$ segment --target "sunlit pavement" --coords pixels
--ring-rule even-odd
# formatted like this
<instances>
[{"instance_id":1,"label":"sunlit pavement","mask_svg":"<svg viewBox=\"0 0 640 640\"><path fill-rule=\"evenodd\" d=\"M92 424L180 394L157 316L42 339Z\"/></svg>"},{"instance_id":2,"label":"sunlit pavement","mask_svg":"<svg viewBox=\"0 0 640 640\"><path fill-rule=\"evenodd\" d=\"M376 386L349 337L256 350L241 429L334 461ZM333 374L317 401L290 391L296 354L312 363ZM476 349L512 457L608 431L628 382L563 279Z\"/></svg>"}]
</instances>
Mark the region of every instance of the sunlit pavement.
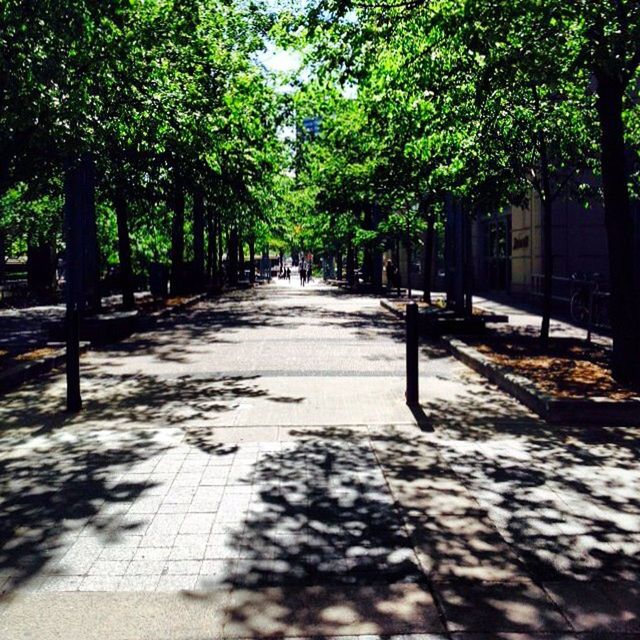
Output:
<instances>
[{"instance_id":1,"label":"sunlit pavement","mask_svg":"<svg viewBox=\"0 0 640 640\"><path fill-rule=\"evenodd\" d=\"M212 638L415 635L425 638L484 638L511 631L518 638L575 638L596 630L604 637L636 638L640 632L640 463L638 459L640 429L550 429L515 402L431 345L422 348L421 411L410 411L404 404L402 324L380 310L378 299L348 295L316 283L303 288L294 279L209 301L125 342L82 358L84 413L73 418L63 414L64 382L62 376L39 381L3 398L1 409L0 578L0 639L32 638Z\"/></svg>"}]
</instances>

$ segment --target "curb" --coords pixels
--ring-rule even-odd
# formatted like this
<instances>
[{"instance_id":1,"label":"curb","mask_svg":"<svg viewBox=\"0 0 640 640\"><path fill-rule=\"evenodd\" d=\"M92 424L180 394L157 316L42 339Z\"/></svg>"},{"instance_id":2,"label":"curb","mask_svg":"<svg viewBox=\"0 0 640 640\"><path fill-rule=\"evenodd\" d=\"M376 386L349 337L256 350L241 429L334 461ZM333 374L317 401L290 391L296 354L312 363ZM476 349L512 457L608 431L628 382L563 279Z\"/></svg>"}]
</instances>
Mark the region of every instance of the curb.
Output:
<instances>
[{"instance_id":1,"label":"curb","mask_svg":"<svg viewBox=\"0 0 640 640\"><path fill-rule=\"evenodd\" d=\"M380 299L380 303L382 307L400 319L404 319L406 315L405 312L398 309L391 303L386 299Z\"/></svg>"},{"instance_id":2,"label":"curb","mask_svg":"<svg viewBox=\"0 0 640 640\"><path fill-rule=\"evenodd\" d=\"M55 351L52 355L28 362L20 363L12 366L0 373L0 395L5 393L18 387L24 383L48 373L54 369L64 365L66 356L66 350L64 347ZM87 351L89 347L89 342L80 342L80 351L81 354Z\"/></svg>"},{"instance_id":3,"label":"curb","mask_svg":"<svg viewBox=\"0 0 640 640\"><path fill-rule=\"evenodd\" d=\"M464 342L451 336L442 336L441 341L451 354L470 368L484 376L491 382L514 397L551 424L568 424L596 426L640 426L640 400L620 401L605 399L556 399L544 393L527 378L507 371L492 361L486 356Z\"/></svg>"}]
</instances>

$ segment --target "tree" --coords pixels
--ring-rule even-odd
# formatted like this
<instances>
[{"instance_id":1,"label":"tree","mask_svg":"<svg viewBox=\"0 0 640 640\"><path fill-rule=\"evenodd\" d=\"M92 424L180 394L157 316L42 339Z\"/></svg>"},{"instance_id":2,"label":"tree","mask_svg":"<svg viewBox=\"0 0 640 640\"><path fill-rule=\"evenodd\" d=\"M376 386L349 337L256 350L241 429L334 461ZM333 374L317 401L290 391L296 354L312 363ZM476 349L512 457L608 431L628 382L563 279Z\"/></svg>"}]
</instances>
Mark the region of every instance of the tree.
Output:
<instances>
[{"instance_id":1,"label":"tree","mask_svg":"<svg viewBox=\"0 0 640 640\"><path fill-rule=\"evenodd\" d=\"M88 1L30 4L22 0L10 0L2 5L0 80L0 199L16 185L47 181L60 187L63 166L76 167L79 157L92 157L97 165L99 214L114 217L115 225L99 225L107 234L116 234L124 305L133 306L134 270L150 259L164 261L169 229L173 231L174 290L179 291L184 262L193 256L198 286L203 285L204 215L216 209L214 232L207 234L210 244L215 234L216 252L221 253L222 226L234 218L248 227L263 217L271 184L282 160L277 133L279 104L262 68L254 61L271 23L270 13L262 2L234 4L213 0L121 0L103 4ZM167 226L168 209L175 210Z\"/></svg>"},{"instance_id":2,"label":"tree","mask_svg":"<svg viewBox=\"0 0 640 640\"><path fill-rule=\"evenodd\" d=\"M521 6L502 4L499 11L492 3L472 3L473 26L463 39L471 44L470 53L479 62L475 82L482 146L496 164L512 174L513 188L512 200L524 199L527 190L533 190L542 205L543 251L543 306L541 336L542 348L548 346L552 297L553 255L553 207L559 197L568 195L593 166L595 130L591 99L584 93L590 77L575 67L570 41L563 37L561 8L550 3L539 11L523 11Z\"/></svg>"},{"instance_id":3,"label":"tree","mask_svg":"<svg viewBox=\"0 0 640 640\"><path fill-rule=\"evenodd\" d=\"M640 4L630 0L610 0L600 3L592 3L582 0L573 7L574 13L569 17L583 29L579 34L581 47L580 53L596 79L597 110L600 123L600 144L602 184L608 241L611 288L611 318L614 342L612 364L613 375L620 381L640 385L640 336L638 329L640 322L640 270L635 258L634 238L638 236L630 205L629 180L629 169L626 159L625 114L632 108L638 96L638 69L640 65Z\"/></svg>"}]
</instances>

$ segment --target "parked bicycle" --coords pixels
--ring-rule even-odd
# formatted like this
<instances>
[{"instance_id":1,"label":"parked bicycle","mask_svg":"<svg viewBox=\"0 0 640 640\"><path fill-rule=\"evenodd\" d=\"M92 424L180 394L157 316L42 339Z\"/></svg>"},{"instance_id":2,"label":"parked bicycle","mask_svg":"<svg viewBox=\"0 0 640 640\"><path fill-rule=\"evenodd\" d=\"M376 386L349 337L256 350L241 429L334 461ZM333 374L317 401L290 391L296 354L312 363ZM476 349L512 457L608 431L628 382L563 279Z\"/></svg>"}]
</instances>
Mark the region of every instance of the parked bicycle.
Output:
<instances>
[{"instance_id":1,"label":"parked bicycle","mask_svg":"<svg viewBox=\"0 0 640 640\"><path fill-rule=\"evenodd\" d=\"M570 314L573 321L589 328L594 327L609 327L609 293L602 290L602 280L600 274L596 273L591 274L575 273L572 276L572 291L570 301Z\"/></svg>"}]
</instances>

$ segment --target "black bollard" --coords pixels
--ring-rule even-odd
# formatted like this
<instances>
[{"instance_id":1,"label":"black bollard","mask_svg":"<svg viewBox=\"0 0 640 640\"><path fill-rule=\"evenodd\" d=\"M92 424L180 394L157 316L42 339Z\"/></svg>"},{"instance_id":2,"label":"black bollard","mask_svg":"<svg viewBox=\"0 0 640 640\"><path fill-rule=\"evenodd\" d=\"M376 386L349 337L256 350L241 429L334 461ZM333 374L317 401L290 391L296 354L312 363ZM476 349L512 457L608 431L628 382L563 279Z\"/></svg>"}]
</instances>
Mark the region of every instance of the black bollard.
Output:
<instances>
[{"instance_id":1,"label":"black bollard","mask_svg":"<svg viewBox=\"0 0 640 640\"><path fill-rule=\"evenodd\" d=\"M419 351L418 308L415 302L409 302L406 307L406 393L405 393L407 405L417 405L419 402L419 388L418 365Z\"/></svg>"},{"instance_id":2,"label":"black bollard","mask_svg":"<svg viewBox=\"0 0 640 640\"><path fill-rule=\"evenodd\" d=\"M76 413L80 411L82 407L82 402L80 390L80 380L79 357L80 353L79 344L79 313L77 309L68 309L66 317L66 369L67 391L67 411L71 413Z\"/></svg>"}]
</instances>

